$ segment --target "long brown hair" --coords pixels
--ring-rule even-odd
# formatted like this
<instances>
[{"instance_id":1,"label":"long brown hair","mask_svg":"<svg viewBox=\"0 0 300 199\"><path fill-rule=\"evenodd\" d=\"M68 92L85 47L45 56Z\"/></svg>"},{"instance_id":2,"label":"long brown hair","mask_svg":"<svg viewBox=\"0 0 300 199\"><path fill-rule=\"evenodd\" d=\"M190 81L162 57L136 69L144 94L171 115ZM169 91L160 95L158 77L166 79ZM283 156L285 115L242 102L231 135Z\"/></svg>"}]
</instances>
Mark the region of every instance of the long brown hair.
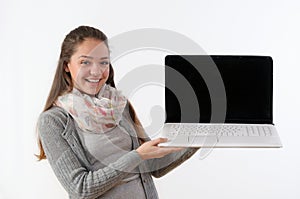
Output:
<instances>
[{"instance_id":1,"label":"long brown hair","mask_svg":"<svg viewBox=\"0 0 300 199\"><path fill-rule=\"evenodd\" d=\"M45 105L43 111L44 112L48 110L53 107L54 102L56 101L58 97L65 93L70 92L73 88L73 86L70 73L65 71L67 64L70 60L71 56L74 54L76 49L85 39L90 38L96 39L104 42L109 50L108 42L107 41L107 37L104 33L97 29L89 26L79 26L79 27L71 31L65 38L62 44L58 63L53 82L52 83L51 89L49 94ZM145 136L140 122L136 115L133 107L129 101L129 112L131 117L135 124L138 135L142 142ZM115 87L114 78L114 71L112 66L110 63L109 68L109 76L106 82L109 86ZM39 154L35 156L37 156L38 160L47 159L42 145L42 143L40 138L38 134L38 140Z\"/></svg>"}]
</instances>

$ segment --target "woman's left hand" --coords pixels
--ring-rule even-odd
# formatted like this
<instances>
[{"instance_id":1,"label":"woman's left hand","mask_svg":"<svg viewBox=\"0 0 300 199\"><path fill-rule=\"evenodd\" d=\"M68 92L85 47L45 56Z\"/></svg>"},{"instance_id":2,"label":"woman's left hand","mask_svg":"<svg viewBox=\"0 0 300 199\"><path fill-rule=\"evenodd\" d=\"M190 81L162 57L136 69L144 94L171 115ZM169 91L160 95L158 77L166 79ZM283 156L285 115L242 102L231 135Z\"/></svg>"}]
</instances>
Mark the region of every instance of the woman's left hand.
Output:
<instances>
[{"instance_id":1,"label":"woman's left hand","mask_svg":"<svg viewBox=\"0 0 300 199\"><path fill-rule=\"evenodd\" d=\"M167 142L167 138L158 138L144 143L139 147L136 150L139 154L142 159L144 160L156 158L160 158L165 156L171 153L179 151L183 149L184 148L174 147L159 147L158 144L162 143Z\"/></svg>"}]
</instances>

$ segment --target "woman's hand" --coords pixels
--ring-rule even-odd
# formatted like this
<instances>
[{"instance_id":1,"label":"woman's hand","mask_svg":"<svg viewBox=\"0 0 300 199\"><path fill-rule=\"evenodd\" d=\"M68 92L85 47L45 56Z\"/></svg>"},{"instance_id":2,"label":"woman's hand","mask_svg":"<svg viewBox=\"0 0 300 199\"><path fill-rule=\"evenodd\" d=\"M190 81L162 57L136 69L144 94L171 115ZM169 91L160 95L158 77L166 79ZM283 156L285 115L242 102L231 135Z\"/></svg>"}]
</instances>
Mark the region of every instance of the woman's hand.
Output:
<instances>
[{"instance_id":1,"label":"woman's hand","mask_svg":"<svg viewBox=\"0 0 300 199\"><path fill-rule=\"evenodd\" d=\"M143 160L151 159L155 158L159 158L164 157L164 156L173 152L179 151L183 149L184 148L174 147L162 147L156 146L160 143L166 142L167 140L167 138L158 138L144 143L139 147L136 150L139 154Z\"/></svg>"}]
</instances>

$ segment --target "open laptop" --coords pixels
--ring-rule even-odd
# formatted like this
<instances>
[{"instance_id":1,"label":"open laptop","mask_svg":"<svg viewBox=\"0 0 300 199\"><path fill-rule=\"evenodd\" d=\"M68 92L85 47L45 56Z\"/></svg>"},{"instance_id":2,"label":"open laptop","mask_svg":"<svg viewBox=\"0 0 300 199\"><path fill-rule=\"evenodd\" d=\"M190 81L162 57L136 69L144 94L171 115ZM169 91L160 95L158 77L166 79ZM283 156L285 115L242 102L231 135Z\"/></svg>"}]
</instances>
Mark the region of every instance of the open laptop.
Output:
<instances>
[{"instance_id":1,"label":"open laptop","mask_svg":"<svg viewBox=\"0 0 300 199\"><path fill-rule=\"evenodd\" d=\"M168 142L160 144L159 146L198 147L269 147L282 147L280 139L273 123L273 62L271 57L267 56L197 55L167 55L165 59L165 100L166 120L160 136L168 138Z\"/></svg>"}]
</instances>

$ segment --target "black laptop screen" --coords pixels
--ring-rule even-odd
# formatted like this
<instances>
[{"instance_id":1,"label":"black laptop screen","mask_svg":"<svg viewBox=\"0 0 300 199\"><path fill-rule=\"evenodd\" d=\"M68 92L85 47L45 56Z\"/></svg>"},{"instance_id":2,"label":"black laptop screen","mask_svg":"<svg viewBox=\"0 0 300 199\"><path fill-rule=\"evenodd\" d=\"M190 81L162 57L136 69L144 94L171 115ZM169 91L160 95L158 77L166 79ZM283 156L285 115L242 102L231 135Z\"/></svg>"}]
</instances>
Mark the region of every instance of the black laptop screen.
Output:
<instances>
[{"instance_id":1,"label":"black laptop screen","mask_svg":"<svg viewBox=\"0 0 300 199\"><path fill-rule=\"evenodd\" d=\"M190 55L168 55L165 59L165 97L166 119L167 123L179 122L192 123L204 122L205 123L219 121L211 121L212 110L212 106L210 94L208 86L204 80L203 75L199 73L204 68L216 66L222 78L224 84L226 96L226 112L225 123L261 123L272 124L272 106L273 84L273 62L271 57L265 56L227 56ZM187 91L189 87L194 91L193 95ZM178 91L174 92L175 89L181 90L181 96L178 96ZM182 78L190 85L184 85ZM192 100L188 100L196 97L197 103ZM192 65L189 60L194 60ZM174 75L175 70L178 74ZM193 110L199 110L199 112Z\"/></svg>"}]
</instances>

